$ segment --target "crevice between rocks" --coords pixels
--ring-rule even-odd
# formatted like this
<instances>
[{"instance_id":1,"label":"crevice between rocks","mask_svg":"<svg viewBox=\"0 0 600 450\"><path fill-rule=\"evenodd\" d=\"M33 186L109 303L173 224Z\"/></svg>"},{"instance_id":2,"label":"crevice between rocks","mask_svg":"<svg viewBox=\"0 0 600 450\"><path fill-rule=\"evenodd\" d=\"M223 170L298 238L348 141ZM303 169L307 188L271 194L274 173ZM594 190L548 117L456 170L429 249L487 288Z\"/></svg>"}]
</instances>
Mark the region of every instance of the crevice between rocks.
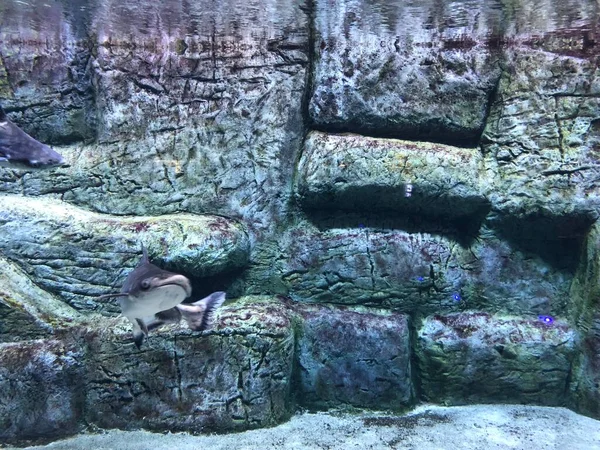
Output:
<instances>
[{"instance_id":1,"label":"crevice between rocks","mask_svg":"<svg viewBox=\"0 0 600 450\"><path fill-rule=\"evenodd\" d=\"M368 230L365 230L365 234L366 252L369 262L370 266L370 272L372 288L373 292L375 292L376 281L374 276L375 268L374 262L371 254L369 242L369 234Z\"/></svg>"},{"instance_id":2,"label":"crevice between rocks","mask_svg":"<svg viewBox=\"0 0 600 450\"><path fill-rule=\"evenodd\" d=\"M183 401L182 400L182 378L180 365L179 356L177 349L178 342L177 341L177 336L174 336L173 345L173 349L174 363L176 371L177 383L177 397L179 402Z\"/></svg>"}]
</instances>

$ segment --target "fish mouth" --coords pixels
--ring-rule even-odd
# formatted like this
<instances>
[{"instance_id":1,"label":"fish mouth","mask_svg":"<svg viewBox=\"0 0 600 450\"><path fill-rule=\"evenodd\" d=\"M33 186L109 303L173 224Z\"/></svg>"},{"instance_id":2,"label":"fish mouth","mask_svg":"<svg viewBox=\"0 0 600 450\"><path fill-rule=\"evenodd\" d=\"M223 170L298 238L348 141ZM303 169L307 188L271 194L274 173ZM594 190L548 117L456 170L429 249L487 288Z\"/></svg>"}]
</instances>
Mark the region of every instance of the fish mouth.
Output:
<instances>
[{"instance_id":1,"label":"fish mouth","mask_svg":"<svg viewBox=\"0 0 600 450\"><path fill-rule=\"evenodd\" d=\"M165 278L155 279L152 284L152 288L156 288L175 285L183 289L186 294L186 298L192 295L192 289L191 284L188 278L182 275L176 274Z\"/></svg>"}]
</instances>

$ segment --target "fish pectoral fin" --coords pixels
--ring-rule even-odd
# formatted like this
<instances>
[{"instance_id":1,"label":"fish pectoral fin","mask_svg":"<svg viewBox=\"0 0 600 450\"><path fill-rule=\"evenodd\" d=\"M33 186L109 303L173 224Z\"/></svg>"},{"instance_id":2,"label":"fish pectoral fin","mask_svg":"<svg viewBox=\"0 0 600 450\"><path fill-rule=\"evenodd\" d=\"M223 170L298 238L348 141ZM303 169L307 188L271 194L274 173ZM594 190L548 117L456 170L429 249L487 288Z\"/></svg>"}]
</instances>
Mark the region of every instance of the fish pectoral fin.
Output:
<instances>
[{"instance_id":1,"label":"fish pectoral fin","mask_svg":"<svg viewBox=\"0 0 600 450\"><path fill-rule=\"evenodd\" d=\"M133 327L133 339L135 344L138 349L140 349L145 337L148 335L148 330L147 326L143 320L137 318L133 320L130 319L132 323Z\"/></svg>"},{"instance_id":2,"label":"fish pectoral fin","mask_svg":"<svg viewBox=\"0 0 600 450\"><path fill-rule=\"evenodd\" d=\"M190 304L182 304L175 306L179 311L188 324L189 328L195 331L204 331L210 327L214 319L215 312L222 304L226 298L225 292L216 292L203 299Z\"/></svg>"},{"instance_id":3,"label":"fish pectoral fin","mask_svg":"<svg viewBox=\"0 0 600 450\"><path fill-rule=\"evenodd\" d=\"M178 323L181 319L181 314L179 310L175 308L172 308L155 314L155 319L150 322L146 324L149 331L151 331L163 325L170 323Z\"/></svg>"},{"instance_id":4,"label":"fish pectoral fin","mask_svg":"<svg viewBox=\"0 0 600 450\"><path fill-rule=\"evenodd\" d=\"M143 334L146 336L148 335L148 329L146 323L141 319L135 319L138 326Z\"/></svg>"},{"instance_id":5,"label":"fish pectoral fin","mask_svg":"<svg viewBox=\"0 0 600 450\"><path fill-rule=\"evenodd\" d=\"M133 335L133 339L135 344L138 349L141 349L141 347L143 343L145 335L141 332L136 332L134 331Z\"/></svg>"}]
</instances>

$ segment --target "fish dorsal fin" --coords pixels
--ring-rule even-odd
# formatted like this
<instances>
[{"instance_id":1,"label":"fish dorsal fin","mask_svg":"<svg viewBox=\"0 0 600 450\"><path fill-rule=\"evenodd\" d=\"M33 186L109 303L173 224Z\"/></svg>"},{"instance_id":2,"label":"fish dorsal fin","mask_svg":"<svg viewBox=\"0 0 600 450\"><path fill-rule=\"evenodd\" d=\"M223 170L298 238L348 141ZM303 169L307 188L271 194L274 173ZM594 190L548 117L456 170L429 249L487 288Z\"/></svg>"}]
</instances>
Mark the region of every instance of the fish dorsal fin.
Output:
<instances>
[{"instance_id":1,"label":"fish dorsal fin","mask_svg":"<svg viewBox=\"0 0 600 450\"><path fill-rule=\"evenodd\" d=\"M139 266L150 263L149 262L148 253L146 248L142 242L142 250L143 254L142 258L138 264L138 266Z\"/></svg>"}]
</instances>

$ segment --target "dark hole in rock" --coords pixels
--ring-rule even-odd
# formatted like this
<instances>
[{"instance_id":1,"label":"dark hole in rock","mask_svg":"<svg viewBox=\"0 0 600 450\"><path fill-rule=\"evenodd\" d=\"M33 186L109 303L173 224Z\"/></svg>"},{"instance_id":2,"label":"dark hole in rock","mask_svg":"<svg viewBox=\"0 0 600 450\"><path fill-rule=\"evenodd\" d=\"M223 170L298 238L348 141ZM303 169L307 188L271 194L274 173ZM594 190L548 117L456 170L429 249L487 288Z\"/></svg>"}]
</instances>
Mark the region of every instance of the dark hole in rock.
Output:
<instances>
[{"instance_id":1,"label":"dark hole in rock","mask_svg":"<svg viewBox=\"0 0 600 450\"><path fill-rule=\"evenodd\" d=\"M447 237L457 242L464 247L470 246L478 235L481 226L488 212L488 207L483 207L467 216L451 216L444 214L435 215L421 211L391 211L384 209L380 211L369 211L362 213L348 211L340 209L317 209L308 211L308 216L312 223L321 230L336 228L363 228L389 230L400 230L411 233L428 233Z\"/></svg>"},{"instance_id":2,"label":"dark hole in rock","mask_svg":"<svg viewBox=\"0 0 600 450\"><path fill-rule=\"evenodd\" d=\"M489 219L489 226L496 231L499 236L513 244L516 248L526 253L531 253L537 255L556 269L574 273L577 268L583 248L584 241L592 225L597 218L594 212L581 211L576 213L558 216L540 213L535 213L518 217L506 215L495 215Z\"/></svg>"},{"instance_id":3,"label":"dark hole in rock","mask_svg":"<svg viewBox=\"0 0 600 450\"><path fill-rule=\"evenodd\" d=\"M311 128L320 131L330 133L353 133L378 138L388 138L415 141L421 141L471 148L478 145L484 128L482 120L482 126L474 128L461 127L438 118L424 118L416 123L411 123L402 118L391 117L387 119L386 124L382 123L382 118L378 117L370 118L366 116L356 117L342 122L336 122L332 121L325 124L311 123Z\"/></svg>"},{"instance_id":4,"label":"dark hole in rock","mask_svg":"<svg viewBox=\"0 0 600 450\"><path fill-rule=\"evenodd\" d=\"M590 123L590 130L592 133L599 134L600 132L600 119L593 119Z\"/></svg>"},{"instance_id":5,"label":"dark hole in rock","mask_svg":"<svg viewBox=\"0 0 600 450\"><path fill-rule=\"evenodd\" d=\"M241 296L243 293L243 287L240 281L243 275L244 269L238 269L238 270L216 275L204 277L192 277L186 274L192 283L192 296L184 301L184 303L191 303L200 300L214 292L219 291L223 291L227 293L227 299Z\"/></svg>"}]
</instances>

